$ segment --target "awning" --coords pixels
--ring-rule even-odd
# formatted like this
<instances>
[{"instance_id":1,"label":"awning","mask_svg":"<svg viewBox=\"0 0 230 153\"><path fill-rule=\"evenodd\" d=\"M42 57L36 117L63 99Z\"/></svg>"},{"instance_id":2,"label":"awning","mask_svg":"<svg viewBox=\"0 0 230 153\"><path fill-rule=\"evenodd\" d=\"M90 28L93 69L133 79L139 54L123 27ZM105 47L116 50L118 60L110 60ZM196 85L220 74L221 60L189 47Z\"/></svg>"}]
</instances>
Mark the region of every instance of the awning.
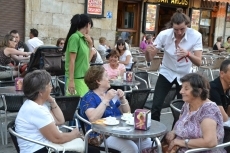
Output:
<instances>
[{"instance_id":1,"label":"awning","mask_svg":"<svg viewBox=\"0 0 230 153\"><path fill-rule=\"evenodd\" d=\"M230 3L230 0L206 0L206 1L219 2Z\"/></svg>"}]
</instances>

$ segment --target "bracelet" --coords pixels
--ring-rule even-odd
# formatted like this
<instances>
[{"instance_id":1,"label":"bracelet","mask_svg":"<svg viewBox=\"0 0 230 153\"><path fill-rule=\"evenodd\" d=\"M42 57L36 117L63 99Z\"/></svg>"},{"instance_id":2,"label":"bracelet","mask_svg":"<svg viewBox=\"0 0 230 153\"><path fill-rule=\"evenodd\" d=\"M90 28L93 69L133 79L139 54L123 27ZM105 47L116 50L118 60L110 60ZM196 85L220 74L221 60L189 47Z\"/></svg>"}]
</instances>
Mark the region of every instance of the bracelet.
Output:
<instances>
[{"instance_id":1,"label":"bracelet","mask_svg":"<svg viewBox=\"0 0 230 153\"><path fill-rule=\"evenodd\" d=\"M190 57L190 52L188 51L187 57Z\"/></svg>"},{"instance_id":2,"label":"bracelet","mask_svg":"<svg viewBox=\"0 0 230 153\"><path fill-rule=\"evenodd\" d=\"M127 104L128 104L127 100L124 104L121 103L122 106L126 105Z\"/></svg>"},{"instance_id":3,"label":"bracelet","mask_svg":"<svg viewBox=\"0 0 230 153\"><path fill-rule=\"evenodd\" d=\"M101 103L102 103L107 107L108 106L107 103L102 101Z\"/></svg>"}]
</instances>

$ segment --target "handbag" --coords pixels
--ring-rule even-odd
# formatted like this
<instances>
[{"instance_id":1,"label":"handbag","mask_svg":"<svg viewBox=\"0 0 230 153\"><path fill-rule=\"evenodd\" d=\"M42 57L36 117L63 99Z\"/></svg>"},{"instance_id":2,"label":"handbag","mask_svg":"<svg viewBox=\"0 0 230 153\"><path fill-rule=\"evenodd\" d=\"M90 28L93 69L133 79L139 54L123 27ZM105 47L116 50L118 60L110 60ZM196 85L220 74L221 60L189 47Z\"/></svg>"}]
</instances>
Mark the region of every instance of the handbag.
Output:
<instances>
[{"instance_id":1,"label":"handbag","mask_svg":"<svg viewBox=\"0 0 230 153\"><path fill-rule=\"evenodd\" d=\"M168 151L169 145L167 142L165 137L163 137L162 141L161 139L162 153L177 153L178 149L179 151L179 146L174 146L172 150L170 151ZM142 150L142 153L157 153L157 147L148 147L150 148L146 148Z\"/></svg>"},{"instance_id":2,"label":"handbag","mask_svg":"<svg viewBox=\"0 0 230 153\"><path fill-rule=\"evenodd\" d=\"M79 152L83 153L85 150L85 146L84 141L80 138L76 138L72 140L63 144L57 144L50 142L49 144L56 148L59 152L62 151L62 153L65 153L65 151L70 151ZM50 153L54 151L53 149L49 148L48 151L48 153Z\"/></svg>"}]
</instances>

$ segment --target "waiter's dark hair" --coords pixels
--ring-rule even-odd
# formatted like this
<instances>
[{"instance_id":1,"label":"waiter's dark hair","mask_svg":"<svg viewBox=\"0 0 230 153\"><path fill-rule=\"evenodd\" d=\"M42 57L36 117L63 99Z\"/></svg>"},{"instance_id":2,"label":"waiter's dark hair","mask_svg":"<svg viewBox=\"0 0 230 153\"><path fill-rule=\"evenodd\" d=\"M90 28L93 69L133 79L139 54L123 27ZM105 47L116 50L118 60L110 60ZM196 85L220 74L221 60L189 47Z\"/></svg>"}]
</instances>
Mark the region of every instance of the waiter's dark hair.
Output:
<instances>
[{"instance_id":1,"label":"waiter's dark hair","mask_svg":"<svg viewBox=\"0 0 230 153\"><path fill-rule=\"evenodd\" d=\"M188 26L189 24L190 26L190 19L184 12L183 14L183 9L181 8L177 8L176 12L175 12L171 18L170 23L169 21L166 25L167 28L172 28L173 24L178 24L178 25L184 22L186 23L184 24Z\"/></svg>"},{"instance_id":2,"label":"waiter's dark hair","mask_svg":"<svg viewBox=\"0 0 230 153\"><path fill-rule=\"evenodd\" d=\"M92 20L88 15L84 14L77 14L73 16L71 20L71 25L68 33L66 38L66 42L63 48L64 53L66 50L66 46L67 48L68 41L71 35L82 28L83 28L89 23L90 23L92 28L93 26L93 22Z\"/></svg>"}]
</instances>

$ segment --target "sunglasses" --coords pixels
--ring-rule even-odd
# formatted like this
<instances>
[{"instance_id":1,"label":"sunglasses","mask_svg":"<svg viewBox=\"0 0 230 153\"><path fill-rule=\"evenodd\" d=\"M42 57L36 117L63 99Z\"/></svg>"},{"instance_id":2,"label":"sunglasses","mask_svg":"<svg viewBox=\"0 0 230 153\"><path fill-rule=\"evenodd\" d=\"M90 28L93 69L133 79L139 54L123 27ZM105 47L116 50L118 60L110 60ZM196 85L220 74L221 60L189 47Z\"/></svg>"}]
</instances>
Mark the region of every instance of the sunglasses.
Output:
<instances>
[{"instance_id":1,"label":"sunglasses","mask_svg":"<svg viewBox=\"0 0 230 153\"><path fill-rule=\"evenodd\" d=\"M124 46L124 44L118 44L118 46Z\"/></svg>"},{"instance_id":2,"label":"sunglasses","mask_svg":"<svg viewBox=\"0 0 230 153\"><path fill-rule=\"evenodd\" d=\"M14 40L8 40L10 41L17 42Z\"/></svg>"},{"instance_id":3,"label":"sunglasses","mask_svg":"<svg viewBox=\"0 0 230 153\"><path fill-rule=\"evenodd\" d=\"M60 45L62 45L66 43L62 43L61 41Z\"/></svg>"}]
</instances>

